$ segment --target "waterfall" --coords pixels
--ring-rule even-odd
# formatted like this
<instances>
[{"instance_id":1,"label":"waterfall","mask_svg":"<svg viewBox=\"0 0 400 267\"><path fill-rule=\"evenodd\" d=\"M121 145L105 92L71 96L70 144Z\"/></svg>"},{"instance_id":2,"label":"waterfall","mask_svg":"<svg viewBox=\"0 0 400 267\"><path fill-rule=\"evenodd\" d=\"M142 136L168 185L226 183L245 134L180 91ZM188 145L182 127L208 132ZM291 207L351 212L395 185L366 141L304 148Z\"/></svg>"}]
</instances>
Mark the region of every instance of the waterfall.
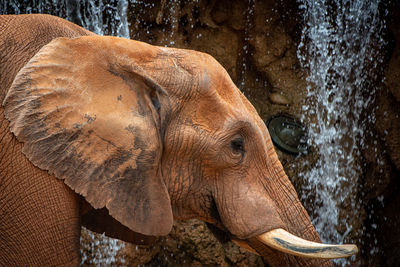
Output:
<instances>
[{"instance_id":1,"label":"waterfall","mask_svg":"<svg viewBox=\"0 0 400 267\"><path fill-rule=\"evenodd\" d=\"M85 28L100 35L110 35L129 38L129 32L127 16L128 0L97 1L83 0L43 0L33 1L23 1L23 3L16 1L5 1L0 4L0 14L22 14L39 13L50 14L64 18Z\"/></svg>"},{"instance_id":2,"label":"waterfall","mask_svg":"<svg viewBox=\"0 0 400 267\"><path fill-rule=\"evenodd\" d=\"M383 59L376 56L378 50L384 43L380 34L384 26L379 17L379 10L380 0L365 1L361 0L344 0L328 1L300 0L300 8L303 12L304 26L300 43L298 47L298 57L303 68L308 71L308 77L307 98L303 106L303 121L308 124L309 143L318 152L318 159L310 166L306 166L300 177L306 181L303 190L302 200L306 202L313 198L314 211L311 215L313 222L323 241L339 243L348 241L347 237L352 232L358 232L355 236L362 235L362 229L353 229L352 220L358 217L362 204L358 197L358 185L357 180L362 174L362 164L359 160L361 151L364 144L364 137L367 133L365 125L374 121L374 113L366 114L374 100L376 90L373 85L377 78L372 70L377 69ZM347 215L340 212L347 208Z\"/></svg>"}]
</instances>

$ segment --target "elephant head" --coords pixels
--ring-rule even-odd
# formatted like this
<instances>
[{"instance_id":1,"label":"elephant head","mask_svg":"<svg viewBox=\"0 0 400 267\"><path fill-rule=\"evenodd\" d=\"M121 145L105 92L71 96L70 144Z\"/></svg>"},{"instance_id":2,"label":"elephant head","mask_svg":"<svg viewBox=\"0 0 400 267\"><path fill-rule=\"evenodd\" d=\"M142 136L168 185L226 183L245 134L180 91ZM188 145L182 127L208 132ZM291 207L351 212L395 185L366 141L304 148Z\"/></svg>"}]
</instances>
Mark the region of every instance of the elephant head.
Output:
<instances>
[{"instance_id":1,"label":"elephant head","mask_svg":"<svg viewBox=\"0 0 400 267\"><path fill-rule=\"evenodd\" d=\"M231 80L223 67L207 54L188 50L157 47L135 41L112 37L86 36L78 38L58 38L42 48L18 74L3 103L11 130L24 145L23 152L35 166L48 171L86 199L95 208L106 208L111 216L135 232L152 236L169 234L174 219L198 218L214 225L242 245L268 257L269 264L302 262L303 260L276 251L275 249L296 255L318 258L344 257L355 253L356 246L332 246L317 244L292 236L289 232L302 238L318 242L319 238L280 163L265 125L253 107ZM311 264L306 259L302 264Z\"/></svg>"}]
</instances>

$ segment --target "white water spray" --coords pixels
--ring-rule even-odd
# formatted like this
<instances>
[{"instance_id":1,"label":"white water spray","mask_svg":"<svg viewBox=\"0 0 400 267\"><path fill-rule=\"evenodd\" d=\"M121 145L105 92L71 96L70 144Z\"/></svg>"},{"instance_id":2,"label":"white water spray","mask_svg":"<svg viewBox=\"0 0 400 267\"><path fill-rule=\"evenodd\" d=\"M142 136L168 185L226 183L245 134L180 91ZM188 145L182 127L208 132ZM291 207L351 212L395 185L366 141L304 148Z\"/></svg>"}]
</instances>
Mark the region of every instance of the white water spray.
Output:
<instances>
[{"instance_id":1,"label":"white water spray","mask_svg":"<svg viewBox=\"0 0 400 267\"><path fill-rule=\"evenodd\" d=\"M109 1L73 0L44 0L40 1L32 1L32 3L21 3L17 1L5 1L0 4L0 14L19 14L42 13L55 15L64 18L100 35L110 35L129 38L129 24L127 20L127 10L129 2L128 0Z\"/></svg>"},{"instance_id":2,"label":"white water spray","mask_svg":"<svg viewBox=\"0 0 400 267\"><path fill-rule=\"evenodd\" d=\"M365 114L366 109L374 102L375 91L373 87L376 77L373 70L377 68L383 59L376 56L378 50L384 42L380 34L382 30L383 24L379 19L379 10L380 0L365 1L361 0L344 0L328 1L300 0L300 6L304 15L304 26L300 43L298 47L298 57L302 66L309 71L306 103L303 107L303 121L308 124L310 143L318 153L318 159L315 164L299 175L306 181L302 198L305 202L310 201L310 196L315 195L315 209L312 215L312 220L323 241L327 242L344 243L350 232L357 232L356 236L362 235L362 229L353 229L352 220L357 217L362 206L358 197L357 179L363 172L359 159L364 140L366 121L373 122L374 118L373 114ZM346 213L340 213L346 209Z\"/></svg>"}]
</instances>

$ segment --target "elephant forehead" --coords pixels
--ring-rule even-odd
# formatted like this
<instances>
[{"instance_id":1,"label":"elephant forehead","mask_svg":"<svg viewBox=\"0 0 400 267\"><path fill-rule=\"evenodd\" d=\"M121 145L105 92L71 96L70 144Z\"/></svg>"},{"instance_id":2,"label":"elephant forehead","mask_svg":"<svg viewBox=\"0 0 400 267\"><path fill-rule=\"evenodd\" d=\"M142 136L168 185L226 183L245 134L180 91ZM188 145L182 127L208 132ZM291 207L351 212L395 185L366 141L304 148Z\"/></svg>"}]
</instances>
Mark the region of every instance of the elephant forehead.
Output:
<instances>
[{"instance_id":1,"label":"elephant forehead","mask_svg":"<svg viewBox=\"0 0 400 267\"><path fill-rule=\"evenodd\" d=\"M247 109L246 105L247 99L243 96L242 92L238 89L224 68L212 57L204 53L197 64L197 68L199 72L198 77L198 92L200 96L205 97L212 97L217 98L221 101L235 109L239 109L243 111Z\"/></svg>"},{"instance_id":2,"label":"elephant forehead","mask_svg":"<svg viewBox=\"0 0 400 267\"><path fill-rule=\"evenodd\" d=\"M200 124L207 125L214 130L223 128L226 129L227 124L232 125L232 122L239 121L245 121L249 122L254 120L252 112L249 111L246 103L247 99L243 98L241 92L236 87L227 75L223 73L215 74L210 73L209 70L205 70L200 85L203 88L198 98L193 100L195 107L193 111L196 119Z\"/></svg>"}]
</instances>

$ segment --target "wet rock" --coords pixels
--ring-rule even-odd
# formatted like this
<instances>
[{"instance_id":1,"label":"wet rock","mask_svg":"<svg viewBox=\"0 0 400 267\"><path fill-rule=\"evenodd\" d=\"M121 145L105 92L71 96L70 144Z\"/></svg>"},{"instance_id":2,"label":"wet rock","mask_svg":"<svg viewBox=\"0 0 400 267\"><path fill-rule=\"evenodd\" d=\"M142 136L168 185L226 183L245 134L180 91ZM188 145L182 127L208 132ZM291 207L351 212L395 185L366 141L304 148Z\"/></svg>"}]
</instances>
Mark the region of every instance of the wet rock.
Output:
<instances>
[{"instance_id":1,"label":"wet rock","mask_svg":"<svg viewBox=\"0 0 400 267\"><path fill-rule=\"evenodd\" d=\"M217 24L221 24L225 23L226 24L233 29L237 31L245 29L245 19L247 4L243 1L216 1L216 2L211 14L212 18Z\"/></svg>"},{"instance_id":2,"label":"wet rock","mask_svg":"<svg viewBox=\"0 0 400 267\"><path fill-rule=\"evenodd\" d=\"M266 33L262 32L256 35L256 37L249 42L254 46L255 51L254 55L254 59L256 66L260 69L264 69L268 67L271 63L283 57L285 53L289 48L291 43L290 38L284 31L281 27L275 27L273 31Z\"/></svg>"},{"instance_id":3,"label":"wet rock","mask_svg":"<svg viewBox=\"0 0 400 267\"><path fill-rule=\"evenodd\" d=\"M269 99L271 102L271 103L279 105L289 105L291 102L288 97L281 93L275 92L274 92L269 95Z\"/></svg>"},{"instance_id":4,"label":"wet rock","mask_svg":"<svg viewBox=\"0 0 400 267\"><path fill-rule=\"evenodd\" d=\"M398 21L397 17L400 16L400 12L399 8L395 9L392 10L393 14L393 18L391 22L391 28L390 28L395 39L394 49L392 54L390 58L389 64L386 73L386 84L389 89L395 98L397 102L400 102L400 29L398 26Z\"/></svg>"},{"instance_id":5,"label":"wet rock","mask_svg":"<svg viewBox=\"0 0 400 267\"><path fill-rule=\"evenodd\" d=\"M390 29L394 38L394 48L390 56L389 64L386 73L386 86L378 96L377 100L378 104L376 113L377 117L375 128L379 132L381 137L384 138L388 154L398 170L400 170L400 31L397 25L400 23L400 5L391 11L393 12L392 16L391 27Z\"/></svg>"},{"instance_id":6,"label":"wet rock","mask_svg":"<svg viewBox=\"0 0 400 267\"><path fill-rule=\"evenodd\" d=\"M225 68L228 72L232 79L236 79L237 75L236 67L238 58L239 40L238 35L228 27L221 27L217 29L211 29L205 30L201 28L197 28L192 30L188 35L188 39L191 45L187 45L187 49L188 48L208 53L217 59Z\"/></svg>"},{"instance_id":7,"label":"wet rock","mask_svg":"<svg viewBox=\"0 0 400 267\"><path fill-rule=\"evenodd\" d=\"M296 27L298 31L299 24L296 24L296 19L299 15L295 13L296 7L288 5L283 2L270 0L271 1L256 1L254 8L252 34L253 38L249 38L249 43L253 50L251 61L254 65L257 71L262 73L267 80L272 89L281 92L292 101L293 106L288 109L283 110L278 107L271 107L269 111L270 115L283 111L288 113L299 114L306 89L307 85L305 79L305 74L299 69L299 65L296 53L297 49L297 43L293 39L299 37L294 34Z\"/></svg>"},{"instance_id":8,"label":"wet rock","mask_svg":"<svg viewBox=\"0 0 400 267\"><path fill-rule=\"evenodd\" d=\"M171 233L166 237L162 237L154 244L150 246L138 246L130 244L125 244L125 247L120 251L119 255L123 257L124 261L127 266L137 266L137 265L153 267L160 266L222 266L226 267L231 266L264 266L262 259L258 256L252 254L230 242L222 244L217 240L208 228L205 223L197 220L190 220L183 222L175 222Z\"/></svg>"},{"instance_id":9,"label":"wet rock","mask_svg":"<svg viewBox=\"0 0 400 267\"><path fill-rule=\"evenodd\" d=\"M387 72L386 78L386 83L391 92L399 103L400 101L400 46L400 41L399 41L391 58Z\"/></svg>"}]
</instances>

